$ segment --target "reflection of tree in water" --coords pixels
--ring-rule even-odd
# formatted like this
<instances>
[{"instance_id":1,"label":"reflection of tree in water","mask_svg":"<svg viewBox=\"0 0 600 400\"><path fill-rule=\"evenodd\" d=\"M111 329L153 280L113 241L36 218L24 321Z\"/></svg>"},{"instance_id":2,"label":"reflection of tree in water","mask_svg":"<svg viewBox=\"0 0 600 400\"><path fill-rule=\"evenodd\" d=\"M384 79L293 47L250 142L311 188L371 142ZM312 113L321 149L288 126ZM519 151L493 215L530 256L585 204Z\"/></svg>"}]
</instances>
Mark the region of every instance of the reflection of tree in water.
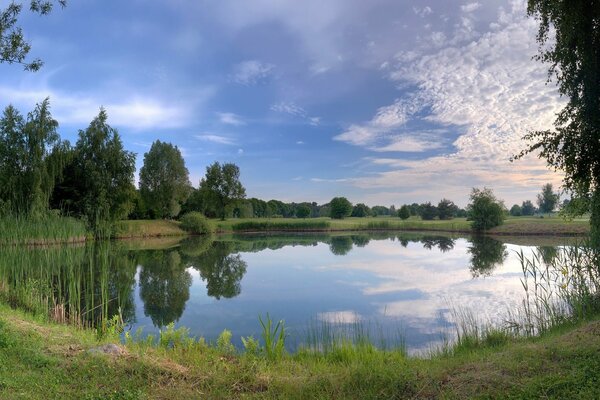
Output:
<instances>
[{"instance_id":1,"label":"reflection of tree in water","mask_svg":"<svg viewBox=\"0 0 600 400\"><path fill-rule=\"evenodd\" d=\"M471 245L468 250L471 255L471 264L470 269L474 277L490 275L497 266L503 263L508 254L506 250L506 246L501 242L485 236L480 235L476 235L471 238Z\"/></svg>"},{"instance_id":2,"label":"reflection of tree in water","mask_svg":"<svg viewBox=\"0 0 600 400\"><path fill-rule=\"evenodd\" d=\"M349 236L332 236L330 240L329 247L331 252L335 255L346 255L352 250L353 244L352 238Z\"/></svg>"},{"instance_id":3,"label":"reflection of tree in water","mask_svg":"<svg viewBox=\"0 0 600 400\"><path fill-rule=\"evenodd\" d=\"M351 237L353 244L357 246L358 247L364 247L368 245L370 241L370 237L367 235L352 235Z\"/></svg>"},{"instance_id":4,"label":"reflection of tree in water","mask_svg":"<svg viewBox=\"0 0 600 400\"><path fill-rule=\"evenodd\" d=\"M430 250L436 246L440 251L445 252L452 250L454 247L455 243L454 239L442 236L426 236L420 241L426 249Z\"/></svg>"},{"instance_id":5,"label":"reflection of tree in water","mask_svg":"<svg viewBox=\"0 0 600 400\"><path fill-rule=\"evenodd\" d=\"M542 261L547 265L552 265L552 264L558 255L558 247L552 246L538 246L537 251Z\"/></svg>"},{"instance_id":6,"label":"reflection of tree in water","mask_svg":"<svg viewBox=\"0 0 600 400\"><path fill-rule=\"evenodd\" d=\"M184 311L186 302L189 298L189 291L192 281L191 275L185 270L185 266L181 261L181 256L177 250L157 251L146 252L140 256L141 271L139 276L140 296L144 303L144 313L151 318L155 326L162 327L179 319Z\"/></svg>"},{"instance_id":7,"label":"reflection of tree in water","mask_svg":"<svg viewBox=\"0 0 600 400\"><path fill-rule=\"evenodd\" d=\"M200 275L206 284L208 295L217 299L224 298L232 298L240 294L241 290L241 280L246 273L247 263L241 258L240 254L232 254L233 243L229 242L214 242L204 253L196 257L187 260L187 264L199 271Z\"/></svg>"},{"instance_id":8,"label":"reflection of tree in water","mask_svg":"<svg viewBox=\"0 0 600 400\"><path fill-rule=\"evenodd\" d=\"M125 251L113 248L110 254L110 274L108 280L109 292L108 319L119 312L125 323L131 323L135 322L135 304L133 295L135 283L135 275L137 264L133 255Z\"/></svg>"}]
</instances>

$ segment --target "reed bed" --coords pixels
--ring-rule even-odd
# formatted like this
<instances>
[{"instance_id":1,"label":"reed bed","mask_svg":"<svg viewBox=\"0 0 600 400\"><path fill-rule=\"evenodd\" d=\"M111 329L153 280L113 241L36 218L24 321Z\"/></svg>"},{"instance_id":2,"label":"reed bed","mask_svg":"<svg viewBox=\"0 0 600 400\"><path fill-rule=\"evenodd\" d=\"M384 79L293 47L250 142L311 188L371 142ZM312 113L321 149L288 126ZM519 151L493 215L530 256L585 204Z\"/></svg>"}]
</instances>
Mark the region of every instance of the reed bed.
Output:
<instances>
[{"instance_id":1,"label":"reed bed","mask_svg":"<svg viewBox=\"0 0 600 400\"><path fill-rule=\"evenodd\" d=\"M80 220L70 217L64 217L50 213L40 218L34 218L22 216L6 216L0 217L0 245L11 245L20 244L41 245L63 243L75 243L85 241L88 233L84 222Z\"/></svg>"}]
</instances>

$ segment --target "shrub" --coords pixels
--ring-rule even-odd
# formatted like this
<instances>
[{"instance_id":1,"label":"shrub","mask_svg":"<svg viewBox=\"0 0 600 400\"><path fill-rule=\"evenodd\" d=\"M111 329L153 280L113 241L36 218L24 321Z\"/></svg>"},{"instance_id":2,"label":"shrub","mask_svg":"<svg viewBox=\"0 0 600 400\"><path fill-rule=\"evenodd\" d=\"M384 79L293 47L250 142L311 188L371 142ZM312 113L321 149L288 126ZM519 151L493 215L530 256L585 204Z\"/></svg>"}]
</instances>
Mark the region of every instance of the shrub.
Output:
<instances>
[{"instance_id":1,"label":"shrub","mask_svg":"<svg viewBox=\"0 0 600 400\"><path fill-rule=\"evenodd\" d=\"M496 198L491 189L487 188L481 189L473 188L470 198L471 202L468 206L468 213L472 228L477 231L481 231L490 229L503 223L505 216L504 203Z\"/></svg>"},{"instance_id":2,"label":"shrub","mask_svg":"<svg viewBox=\"0 0 600 400\"><path fill-rule=\"evenodd\" d=\"M404 220L408 219L410 216L410 211L408 206L407 205L403 205L399 210L398 213L398 217Z\"/></svg>"},{"instance_id":3,"label":"shrub","mask_svg":"<svg viewBox=\"0 0 600 400\"><path fill-rule=\"evenodd\" d=\"M199 212L188 212L180 219L181 223L181 228L186 231L195 234L207 234L212 233L213 229L209 221L205 218L203 214Z\"/></svg>"}]
</instances>

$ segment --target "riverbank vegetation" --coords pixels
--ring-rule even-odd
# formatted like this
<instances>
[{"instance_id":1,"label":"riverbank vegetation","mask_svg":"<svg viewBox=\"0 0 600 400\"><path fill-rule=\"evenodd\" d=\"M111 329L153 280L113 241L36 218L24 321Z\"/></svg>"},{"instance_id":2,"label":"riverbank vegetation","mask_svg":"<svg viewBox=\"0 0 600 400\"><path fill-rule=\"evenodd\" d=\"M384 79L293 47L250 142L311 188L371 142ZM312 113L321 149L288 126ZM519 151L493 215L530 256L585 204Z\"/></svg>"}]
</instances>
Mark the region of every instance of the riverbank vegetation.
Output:
<instances>
[{"instance_id":1,"label":"riverbank vegetation","mask_svg":"<svg viewBox=\"0 0 600 400\"><path fill-rule=\"evenodd\" d=\"M401 341L385 347L370 337L359 323L347 334L336 335L334 325L314 328L306 339L307 346L292 354L283 349L282 342L288 339L284 325L262 315L262 336L244 339L243 349L233 347L231 341L235 334L226 330L214 342L191 336L185 328L177 328L161 319L164 327L158 336L149 338L130 332L119 341L129 296L119 288L131 286L129 279L119 278L120 287L102 284L102 254L74 248L72 264L94 260L99 268L98 288L80 287L81 292L103 294L109 302L107 315L100 296L92 303L84 303L79 312L89 324L95 321L85 310L93 310L96 317L104 315L108 318L101 329L80 329L89 325L55 317L63 315L54 307L52 314L33 306L40 297L30 297L34 293L50 295L32 279L18 301L29 301L30 309L20 302L19 309L29 309L27 313L0 304L0 398L106 398L123 399L208 397L213 398L467 398L475 396L493 398L520 398L545 396L551 398L595 397L600 371L597 354L600 350L600 332L597 271L590 267L595 262L594 253L582 248L560 249L549 259L540 252L531 260L523 260L523 282L528 294L519 310L510 314L505 326L494 326L475 317L466 310L455 310L457 342L450 341L418 357L408 356ZM156 258L151 252L142 255L153 276L143 280L149 285L165 272L180 270L173 262L179 257ZM73 287L64 287L60 292L76 299L77 276L72 276L64 281ZM136 262L124 254L124 269L134 271ZM37 272L66 278L68 271L50 273L44 268ZM220 254L220 250L209 244L199 251ZM153 261L169 264L168 268L150 266ZM5 297L8 284L2 284L0 293ZM116 296L122 300L110 304Z\"/></svg>"}]
</instances>

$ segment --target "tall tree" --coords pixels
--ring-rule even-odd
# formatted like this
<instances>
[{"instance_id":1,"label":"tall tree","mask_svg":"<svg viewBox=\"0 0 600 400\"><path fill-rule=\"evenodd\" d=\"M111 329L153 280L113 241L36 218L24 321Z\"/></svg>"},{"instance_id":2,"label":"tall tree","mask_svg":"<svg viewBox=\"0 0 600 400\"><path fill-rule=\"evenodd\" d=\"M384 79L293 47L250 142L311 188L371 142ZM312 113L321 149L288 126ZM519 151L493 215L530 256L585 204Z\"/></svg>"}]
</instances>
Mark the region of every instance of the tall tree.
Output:
<instances>
[{"instance_id":1,"label":"tall tree","mask_svg":"<svg viewBox=\"0 0 600 400\"><path fill-rule=\"evenodd\" d=\"M542 188L542 192L537 195L537 201L539 208L540 212L544 213L548 213L552 212L555 208L557 204L559 199L559 195L553 191L553 187L551 183L547 183Z\"/></svg>"},{"instance_id":2,"label":"tall tree","mask_svg":"<svg viewBox=\"0 0 600 400\"><path fill-rule=\"evenodd\" d=\"M93 120L85 131L79 131L79 137L75 149L75 158L72 166L76 179L77 191L80 197L75 207L76 211L87 218L88 222L97 234L104 234L98 229L106 227L105 222L112 222L127 216L133 206L132 201L135 196L135 188L133 182L135 167L135 154L124 149L118 131L107 124L107 112L102 108L97 116Z\"/></svg>"},{"instance_id":3,"label":"tall tree","mask_svg":"<svg viewBox=\"0 0 600 400\"><path fill-rule=\"evenodd\" d=\"M207 195L210 202L214 204L221 219L225 220L226 208L238 200L245 198L245 189L240 181L240 173L239 168L235 164L229 163L221 165L216 162L207 167L207 171L205 177L201 180L199 190Z\"/></svg>"},{"instance_id":4,"label":"tall tree","mask_svg":"<svg viewBox=\"0 0 600 400\"><path fill-rule=\"evenodd\" d=\"M29 62L25 61L31 48L30 44L25 39L22 30L16 23L23 7L22 3L13 1L4 9L0 11L0 63L17 64L23 65L24 69L30 71L37 71L44 63L39 59L35 59ZM29 0L29 8L31 12L41 15L47 15L52 11L54 2L47 0ZM66 6L66 0L58 0L57 3L63 7Z\"/></svg>"},{"instance_id":5,"label":"tall tree","mask_svg":"<svg viewBox=\"0 0 600 400\"><path fill-rule=\"evenodd\" d=\"M555 77L560 93L566 98L567 103L554 122L554 129L528 133L525 138L532 142L518 157L539 150L540 157L545 158L549 165L565 172L564 184L566 188L578 196L591 199L591 236L593 245L600 246L600 2L596 0L528 0L528 14L539 21L537 40L540 46L537 59L549 64L549 78Z\"/></svg>"},{"instance_id":6,"label":"tall tree","mask_svg":"<svg viewBox=\"0 0 600 400\"><path fill-rule=\"evenodd\" d=\"M57 132L58 122L51 117L49 99L43 101L36 105L35 109L28 114L26 122L14 107L10 106L6 108L0 121L0 197L6 210L32 216L42 216L48 209L50 196L54 187L55 182L61 171L69 144L61 141Z\"/></svg>"},{"instance_id":7,"label":"tall tree","mask_svg":"<svg viewBox=\"0 0 600 400\"><path fill-rule=\"evenodd\" d=\"M152 145L148 153L144 154L144 163L140 171L140 194L145 205L152 215L159 218L174 217L178 215L181 209L181 204L186 201L190 193L191 185L189 181L189 174L182 156L177 146L157 140Z\"/></svg>"}]
</instances>

